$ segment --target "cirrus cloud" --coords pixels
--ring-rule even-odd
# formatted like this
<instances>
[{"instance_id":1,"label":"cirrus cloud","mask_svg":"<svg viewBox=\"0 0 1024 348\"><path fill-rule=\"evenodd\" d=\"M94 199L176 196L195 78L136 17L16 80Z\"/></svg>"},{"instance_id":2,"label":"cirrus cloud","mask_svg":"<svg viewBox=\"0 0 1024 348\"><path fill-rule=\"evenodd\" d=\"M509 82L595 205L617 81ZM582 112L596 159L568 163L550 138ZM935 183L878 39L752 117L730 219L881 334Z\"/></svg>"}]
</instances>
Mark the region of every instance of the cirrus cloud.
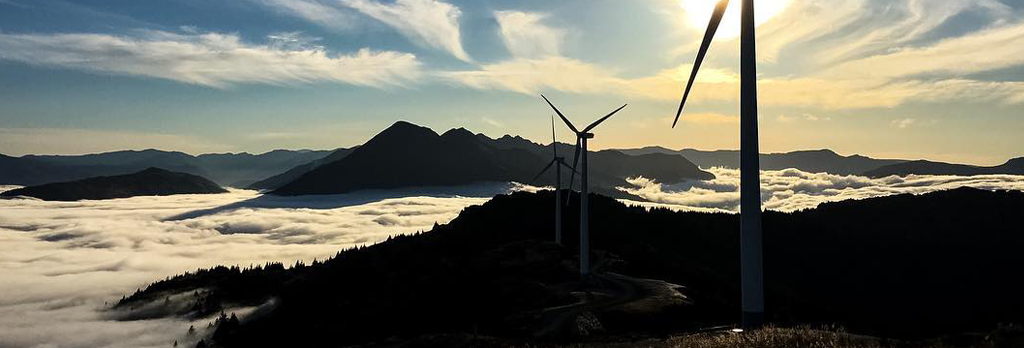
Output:
<instances>
[{"instance_id":1,"label":"cirrus cloud","mask_svg":"<svg viewBox=\"0 0 1024 348\"><path fill-rule=\"evenodd\" d=\"M516 11L495 11L494 16L499 25L501 38L509 52L515 57L535 58L553 55L560 55L560 47L565 35L565 30L553 28L540 22L548 16L547 14Z\"/></svg>"},{"instance_id":2,"label":"cirrus cloud","mask_svg":"<svg viewBox=\"0 0 1024 348\"><path fill-rule=\"evenodd\" d=\"M390 51L376 51L365 48L350 54L331 55L321 46L307 46L281 45L281 35L277 35L267 44L246 44L235 34L207 33L189 33L181 34L163 31L141 31L139 35L131 36L80 33L64 34L0 34L0 59L19 61L29 64L97 72L151 77L219 88L224 88L243 83L290 84L318 82L332 82L381 88L392 86L401 86L413 81L420 75L420 63L413 54Z\"/></svg>"},{"instance_id":3,"label":"cirrus cloud","mask_svg":"<svg viewBox=\"0 0 1024 348\"><path fill-rule=\"evenodd\" d=\"M462 13L459 8L448 3L435 0L397 0L393 3L389 4L368 0L339 0L342 4L380 21L392 27L415 43L447 51L455 57L463 61L471 62L472 58L464 51L461 41L460 27L458 20Z\"/></svg>"}]
</instances>

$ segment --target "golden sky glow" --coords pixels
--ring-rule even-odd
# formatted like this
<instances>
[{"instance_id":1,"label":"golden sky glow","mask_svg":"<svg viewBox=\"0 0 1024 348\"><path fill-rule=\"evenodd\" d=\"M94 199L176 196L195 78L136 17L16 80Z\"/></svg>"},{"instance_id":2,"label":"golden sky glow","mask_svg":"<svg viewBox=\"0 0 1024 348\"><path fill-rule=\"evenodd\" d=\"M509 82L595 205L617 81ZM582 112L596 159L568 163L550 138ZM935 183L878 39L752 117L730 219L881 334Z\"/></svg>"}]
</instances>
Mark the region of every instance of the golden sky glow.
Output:
<instances>
[{"instance_id":1,"label":"golden sky glow","mask_svg":"<svg viewBox=\"0 0 1024 348\"><path fill-rule=\"evenodd\" d=\"M258 0L207 2L186 11L170 2L147 2L147 6L127 7L114 3L77 0L38 3L27 0L0 0L0 83L0 120L0 154L76 153L150 147L191 152L266 151L278 148L330 148L358 145L399 119L414 122L442 132L459 126L497 138L508 133L547 143L550 136L549 107L537 96L544 92L575 122L588 122L627 102L629 107L603 125L592 149L651 146L710 149L738 147L738 40L741 0L731 1L677 128L669 128L716 0L571 0L544 2L513 0ZM1024 3L1016 0L755 0L761 150L774 151L830 148L840 153L995 165L1024 152ZM200 11L216 17L178 12Z\"/></svg>"},{"instance_id":2,"label":"golden sky glow","mask_svg":"<svg viewBox=\"0 0 1024 348\"><path fill-rule=\"evenodd\" d=\"M681 0L680 5L686 12L687 25L700 30L705 30L713 10L718 1L714 0ZM716 35L716 39L729 39L739 36L740 25L739 21L741 0L732 0L728 7ZM755 19L756 25L761 25L785 10L791 0L758 0L755 5Z\"/></svg>"}]
</instances>

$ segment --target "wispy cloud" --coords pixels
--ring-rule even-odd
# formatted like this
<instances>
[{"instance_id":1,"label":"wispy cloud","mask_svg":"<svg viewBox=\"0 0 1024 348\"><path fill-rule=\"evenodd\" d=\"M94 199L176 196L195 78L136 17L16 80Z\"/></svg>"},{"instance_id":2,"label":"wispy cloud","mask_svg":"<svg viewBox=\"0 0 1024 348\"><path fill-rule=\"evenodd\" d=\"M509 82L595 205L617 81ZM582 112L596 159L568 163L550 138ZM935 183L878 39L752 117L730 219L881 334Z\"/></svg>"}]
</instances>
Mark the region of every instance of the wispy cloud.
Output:
<instances>
[{"instance_id":1,"label":"wispy cloud","mask_svg":"<svg viewBox=\"0 0 1024 348\"><path fill-rule=\"evenodd\" d=\"M342 4L380 21L392 27L415 43L425 46L447 51L455 57L463 61L472 61L471 57L464 51L461 41L459 18L462 12L459 8L451 4L434 0L400 0L387 4L371 0L339 0Z\"/></svg>"},{"instance_id":2,"label":"wispy cloud","mask_svg":"<svg viewBox=\"0 0 1024 348\"><path fill-rule=\"evenodd\" d=\"M355 28L358 22L355 14L332 5L333 1L311 0L251 0L275 10L281 13L297 17L329 29L347 31Z\"/></svg>"},{"instance_id":3,"label":"wispy cloud","mask_svg":"<svg viewBox=\"0 0 1024 348\"><path fill-rule=\"evenodd\" d=\"M800 121L805 121L812 122L822 120L824 119L814 114L805 113L800 115L796 116L781 114L777 116L776 120L783 123L790 123ZM826 117L824 120L829 120L831 119Z\"/></svg>"},{"instance_id":4,"label":"wispy cloud","mask_svg":"<svg viewBox=\"0 0 1024 348\"><path fill-rule=\"evenodd\" d=\"M220 88L242 83L291 84L323 81L381 88L391 86L401 86L416 80L420 73L420 63L413 54L390 51L375 51L365 48L351 54L330 55L323 47L299 47L282 45L279 39L266 44L246 44L235 34L208 33L196 34L181 34L162 31L145 31L135 36L119 36L103 34L0 34L0 59L13 60L31 64L98 72L152 77Z\"/></svg>"},{"instance_id":5,"label":"wispy cloud","mask_svg":"<svg viewBox=\"0 0 1024 348\"><path fill-rule=\"evenodd\" d=\"M544 89L553 89L577 93L608 93L622 85L622 81L611 75L601 67L574 59L556 56L534 59L516 59L483 65L475 70L444 72L438 73L442 77L469 87L484 89L507 90L531 95Z\"/></svg>"},{"instance_id":6,"label":"wispy cloud","mask_svg":"<svg viewBox=\"0 0 1024 348\"><path fill-rule=\"evenodd\" d=\"M492 127L499 128L505 128L505 124L504 123L488 117L483 117L479 120L483 123Z\"/></svg>"},{"instance_id":7,"label":"wispy cloud","mask_svg":"<svg viewBox=\"0 0 1024 348\"><path fill-rule=\"evenodd\" d=\"M514 57L525 58L539 58L547 56L558 56L562 52L560 48L566 32L561 29L553 28L541 23L547 16L547 14L516 11L495 11L494 16L499 25L501 37L507 49Z\"/></svg>"},{"instance_id":8,"label":"wispy cloud","mask_svg":"<svg viewBox=\"0 0 1024 348\"><path fill-rule=\"evenodd\" d=\"M890 122L890 126L894 128L903 129L905 129L915 124L916 120L912 118L906 118L902 119L897 119Z\"/></svg>"},{"instance_id":9,"label":"wispy cloud","mask_svg":"<svg viewBox=\"0 0 1024 348\"><path fill-rule=\"evenodd\" d=\"M21 8L29 8L29 7L21 3L17 2L13 0L0 0L0 5L8 5Z\"/></svg>"},{"instance_id":10,"label":"wispy cloud","mask_svg":"<svg viewBox=\"0 0 1024 348\"><path fill-rule=\"evenodd\" d=\"M893 107L912 102L963 102L1017 104L1024 102L1024 81L983 81L970 78L971 74L1024 65L1024 45L1015 44L1024 41L1024 22L1013 19L1007 6L992 0L954 0L940 9L928 10L929 3L921 1L884 2L869 0L848 0L835 2L809 1L794 2L781 13L758 28L759 59L767 64L759 81L760 102L764 105L811 107L827 109L848 109ZM532 94L545 89L584 94L615 94L654 100L676 100L689 74L690 64L682 64L648 76L623 76L614 68L559 55L538 57L536 48L519 45L511 38L527 34L507 33L505 27L518 28L527 33L538 33L551 28L535 27L543 16L520 13L495 14L500 23L516 20L526 25L501 25L502 36L511 52L521 52L515 59L484 65L475 70L443 73L449 78L472 88L497 89ZM738 75L732 68L736 52L728 44L716 43L718 57L702 69L691 97L694 103L735 101L738 95ZM964 13L976 14L989 22L978 27L946 36L936 32L952 19ZM789 49L808 53L799 55L794 62L777 62L779 55ZM776 66L793 66L795 70L782 75L773 75ZM686 17L679 12L673 12L671 19ZM729 61L728 67L719 68L719 61Z\"/></svg>"}]
</instances>

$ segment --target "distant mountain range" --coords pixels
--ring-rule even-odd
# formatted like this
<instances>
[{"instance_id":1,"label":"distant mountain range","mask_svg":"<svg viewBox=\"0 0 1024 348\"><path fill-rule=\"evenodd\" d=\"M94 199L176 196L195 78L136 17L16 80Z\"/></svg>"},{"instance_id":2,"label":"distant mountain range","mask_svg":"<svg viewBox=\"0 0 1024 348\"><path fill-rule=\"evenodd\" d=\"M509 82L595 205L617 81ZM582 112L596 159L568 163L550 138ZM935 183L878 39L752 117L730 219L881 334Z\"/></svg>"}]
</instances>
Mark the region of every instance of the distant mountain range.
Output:
<instances>
[{"instance_id":1,"label":"distant mountain range","mask_svg":"<svg viewBox=\"0 0 1024 348\"><path fill-rule=\"evenodd\" d=\"M922 175L968 175L1001 174L1024 175L1024 157L1014 158L1001 165L988 167L918 160L890 159L878 159L857 155L843 156L827 149L807 150L780 153L761 153L760 158L760 166L762 170L778 170L793 168L812 173L827 173L843 175L862 175L872 177L882 177L892 175L906 176L911 174ZM702 168L720 167L731 168L739 168L739 150L720 150L708 151L691 149L673 150L656 146L636 149L623 149L618 151L632 155L657 153L682 155Z\"/></svg>"},{"instance_id":2,"label":"distant mountain range","mask_svg":"<svg viewBox=\"0 0 1024 348\"><path fill-rule=\"evenodd\" d=\"M908 161L897 159L875 159L859 155L843 156L827 149L820 150L807 150L782 153L764 153L760 155L760 165L762 170L778 170L793 168L808 172L819 173L824 172L842 175L861 175L865 172L889 165L899 164ZM638 149L618 150L628 154L641 154L656 153L677 154L682 155L702 168L720 167L731 168L739 168L739 150L721 150L707 151L691 149L673 150L662 147L653 146Z\"/></svg>"},{"instance_id":3,"label":"distant mountain range","mask_svg":"<svg viewBox=\"0 0 1024 348\"><path fill-rule=\"evenodd\" d=\"M0 155L0 184L30 185L77 180L92 177L133 173L147 168L154 167L206 177L223 186L245 187L254 182L283 172L289 169L327 156L331 151L297 150L277 150L257 155L246 153L205 154L196 156L180 152L149 149L140 151L119 151L96 154L64 156L60 155L29 155L18 157Z\"/></svg>"},{"instance_id":4,"label":"distant mountain range","mask_svg":"<svg viewBox=\"0 0 1024 348\"><path fill-rule=\"evenodd\" d=\"M263 190L266 189L275 189L293 181L322 165L340 160L350 154L354 148L344 148L336 150L326 156L292 168L284 172L262 180L257 181L247 186L247 188Z\"/></svg>"},{"instance_id":5,"label":"distant mountain range","mask_svg":"<svg viewBox=\"0 0 1024 348\"><path fill-rule=\"evenodd\" d=\"M113 176L103 176L67 182L50 183L37 186L29 186L0 193L3 197L27 196L52 201L68 201L122 198L138 196L160 196L178 194L204 194L221 193L228 192L215 183L199 176L153 168L149 168L136 173Z\"/></svg>"},{"instance_id":6,"label":"distant mountain range","mask_svg":"<svg viewBox=\"0 0 1024 348\"><path fill-rule=\"evenodd\" d=\"M270 190L283 195L348 192L357 189L420 186L458 185L478 181L528 181L551 159L551 145L541 145L518 136L508 135L495 139L460 128L450 130L441 135L428 128L398 121L362 146L332 150L278 150L256 155L245 153L204 154L195 156L180 152L155 150L123 151L71 156L53 155L0 156L0 184L33 185L131 173L153 167L206 177L222 186ZM692 149L675 150L653 146L643 148L593 151L589 154L591 185L595 191L622 198L624 194L614 187L626 185L624 178L642 176L664 183L713 179L714 175L699 168L739 168L738 150L705 151ZM1013 159L1002 165L985 167L918 160L878 159L857 155L844 156L827 149L761 154L761 168L765 170L797 169L809 172L878 177L892 175L925 174L976 175L983 174L1007 174L1024 175L1024 157ZM559 154L571 163L574 148L572 144L556 143ZM555 175L552 170L533 184L550 185ZM563 171L563 187L569 183L569 171Z\"/></svg>"},{"instance_id":7,"label":"distant mountain range","mask_svg":"<svg viewBox=\"0 0 1024 348\"><path fill-rule=\"evenodd\" d=\"M946 163L923 160L909 161L885 166L868 171L864 173L866 176L875 177L883 177L893 175L903 176L911 174L922 175L957 175L966 176L992 174L1001 174L1024 175L1024 157L1012 159L1001 165L988 167Z\"/></svg>"},{"instance_id":8,"label":"distant mountain range","mask_svg":"<svg viewBox=\"0 0 1024 348\"><path fill-rule=\"evenodd\" d=\"M450 130L440 135L428 128L405 122L397 122L340 159L329 163L313 163L294 170L291 175L304 170L309 170L296 179L277 188L273 193L283 195L326 194L343 193L361 189L380 189L411 186L445 186L487 181L504 182L511 181L526 182L533 178L551 158L551 147L534 143L519 137L505 137L494 139L460 128ZM591 176L589 181L595 191L617 196L625 195L616 186L626 185L625 178L640 175L663 182L673 183L691 179L712 179L714 174L703 171L681 156L663 154L627 155L617 151L608 150L590 153ZM570 145L558 144L562 154L571 160L572 150ZM553 170L535 184L547 185L553 180ZM569 171L563 171L563 181L568 185Z\"/></svg>"}]
</instances>

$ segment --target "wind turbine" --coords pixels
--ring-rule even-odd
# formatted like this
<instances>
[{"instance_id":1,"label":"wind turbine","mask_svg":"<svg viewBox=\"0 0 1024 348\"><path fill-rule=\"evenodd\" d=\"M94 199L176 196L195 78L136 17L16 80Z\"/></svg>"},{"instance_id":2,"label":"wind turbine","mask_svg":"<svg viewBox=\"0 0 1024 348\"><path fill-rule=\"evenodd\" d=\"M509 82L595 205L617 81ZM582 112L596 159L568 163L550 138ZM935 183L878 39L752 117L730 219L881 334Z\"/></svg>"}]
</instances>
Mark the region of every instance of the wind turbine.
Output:
<instances>
[{"instance_id":1,"label":"wind turbine","mask_svg":"<svg viewBox=\"0 0 1024 348\"><path fill-rule=\"evenodd\" d=\"M555 243L561 245L562 243L562 204L560 188L561 178L561 167L563 166L570 170L575 174L576 170L565 162L563 157L559 157L557 153L557 142L555 136L555 128L553 115L551 119L552 133L552 138L553 158L530 182L534 182L549 169L553 166L555 167L555 179L554 183L555 193Z\"/></svg>"},{"instance_id":2,"label":"wind turbine","mask_svg":"<svg viewBox=\"0 0 1024 348\"><path fill-rule=\"evenodd\" d=\"M581 190L580 239L580 252L579 250L581 276L586 277L589 275L590 271L589 255L590 251L589 244L589 210L588 185L587 141L595 136L589 131L628 105L627 103L589 125L581 131L576 128L543 94L542 97L564 122L575 134L577 138L577 142L575 147L573 167L575 172L575 167L582 151ZM570 182L570 190L572 185L573 178Z\"/></svg>"},{"instance_id":3,"label":"wind turbine","mask_svg":"<svg viewBox=\"0 0 1024 348\"><path fill-rule=\"evenodd\" d=\"M741 89L740 95L741 123L741 259L742 325L744 329L756 328L762 325L764 318L762 239L760 195L757 111L754 0L742 0L740 49ZM675 127L701 64L730 0L720 0L714 10L698 53L688 82L672 126Z\"/></svg>"}]
</instances>

